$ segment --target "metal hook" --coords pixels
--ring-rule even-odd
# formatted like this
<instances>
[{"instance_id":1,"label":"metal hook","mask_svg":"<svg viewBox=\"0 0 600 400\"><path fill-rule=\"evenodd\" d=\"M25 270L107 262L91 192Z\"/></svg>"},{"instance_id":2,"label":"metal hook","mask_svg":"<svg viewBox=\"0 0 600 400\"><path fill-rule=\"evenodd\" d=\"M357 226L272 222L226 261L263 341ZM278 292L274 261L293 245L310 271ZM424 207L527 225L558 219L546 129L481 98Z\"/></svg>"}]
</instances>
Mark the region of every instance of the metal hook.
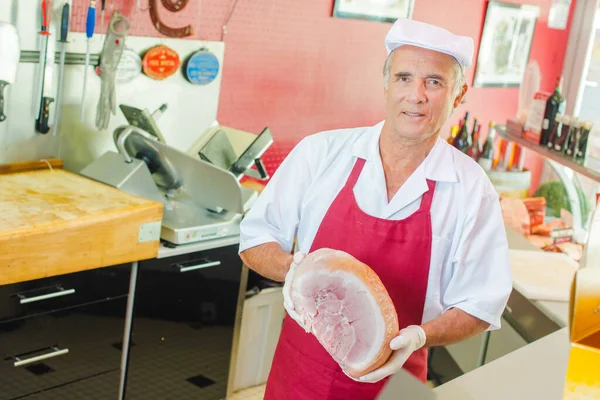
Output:
<instances>
[{"instance_id":1,"label":"metal hook","mask_svg":"<svg viewBox=\"0 0 600 400\"><path fill-rule=\"evenodd\" d=\"M141 4L141 0L137 0L136 7L139 11L145 11L143 12L150 10L150 7L144 8L142 8Z\"/></svg>"}]
</instances>

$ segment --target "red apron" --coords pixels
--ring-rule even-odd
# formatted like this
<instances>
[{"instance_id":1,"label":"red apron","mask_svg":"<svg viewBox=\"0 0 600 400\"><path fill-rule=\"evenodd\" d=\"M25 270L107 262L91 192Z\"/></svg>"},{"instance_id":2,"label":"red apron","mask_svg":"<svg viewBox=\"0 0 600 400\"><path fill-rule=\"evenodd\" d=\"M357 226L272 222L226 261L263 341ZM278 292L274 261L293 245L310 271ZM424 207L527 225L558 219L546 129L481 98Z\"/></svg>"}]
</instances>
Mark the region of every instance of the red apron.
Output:
<instances>
[{"instance_id":1,"label":"red apron","mask_svg":"<svg viewBox=\"0 0 600 400\"><path fill-rule=\"evenodd\" d=\"M361 210L355 200L353 189L365 163L364 159L358 158L345 185L331 205L321 223L310 251L325 247L345 251L372 268L378 274L389 293L398 314L400 328L421 324L429 273L432 237L430 210L436 182L427 180L428 191L423 194L419 210L403 220L388 220L370 216ZM374 400L389 378L375 383L363 383L354 381L345 375L339 366L312 334L306 332L290 317L286 316L275 353L266 388L265 400L331 400L335 399ZM425 383L427 374L427 350L423 348L414 353L404 365L405 369Z\"/></svg>"}]
</instances>

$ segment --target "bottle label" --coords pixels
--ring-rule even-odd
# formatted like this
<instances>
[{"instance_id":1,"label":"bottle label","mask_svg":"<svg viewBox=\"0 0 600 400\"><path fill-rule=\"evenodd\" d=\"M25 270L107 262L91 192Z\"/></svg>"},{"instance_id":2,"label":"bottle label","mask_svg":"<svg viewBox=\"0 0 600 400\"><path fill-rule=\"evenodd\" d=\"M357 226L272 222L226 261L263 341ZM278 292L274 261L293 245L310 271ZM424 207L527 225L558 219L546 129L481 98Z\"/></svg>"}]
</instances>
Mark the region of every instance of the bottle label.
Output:
<instances>
[{"instance_id":1,"label":"bottle label","mask_svg":"<svg viewBox=\"0 0 600 400\"><path fill-rule=\"evenodd\" d=\"M480 158L478 161L479 165L486 171L491 171L492 165L492 159L488 159Z\"/></svg>"},{"instance_id":2,"label":"bottle label","mask_svg":"<svg viewBox=\"0 0 600 400\"><path fill-rule=\"evenodd\" d=\"M543 130L547 130L549 127L549 119L545 118L544 117L542 128Z\"/></svg>"}]
</instances>

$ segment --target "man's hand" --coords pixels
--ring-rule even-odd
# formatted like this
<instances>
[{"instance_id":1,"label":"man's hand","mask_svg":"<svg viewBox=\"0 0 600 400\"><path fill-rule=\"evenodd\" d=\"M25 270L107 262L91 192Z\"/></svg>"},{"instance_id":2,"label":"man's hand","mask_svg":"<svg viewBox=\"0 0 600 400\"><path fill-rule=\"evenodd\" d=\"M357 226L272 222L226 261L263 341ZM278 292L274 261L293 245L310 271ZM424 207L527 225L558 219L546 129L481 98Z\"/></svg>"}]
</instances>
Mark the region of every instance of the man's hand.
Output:
<instances>
[{"instance_id":1,"label":"man's hand","mask_svg":"<svg viewBox=\"0 0 600 400\"><path fill-rule=\"evenodd\" d=\"M286 275L283 290L284 306L289 316L295 320L304 330L308 332L300 317L296 311L295 311L293 302L291 298L291 293L292 283L294 276L296 266L300 264L304 258L305 254L301 252L294 253L294 258Z\"/></svg>"},{"instance_id":2,"label":"man's hand","mask_svg":"<svg viewBox=\"0 0 600 400\"><path fill-rule=\"evenodd\" d=\"M372 383L377 382L386 377L394 374L400 371L405 363L412 354L414 352L424 346L426 341L426 334L420 326L412 325L400 330L399 335L390 341L390 348L394 351L385 364L379 368L359 378L359 382L367 382Z\"/></svg>"}]
</instances>

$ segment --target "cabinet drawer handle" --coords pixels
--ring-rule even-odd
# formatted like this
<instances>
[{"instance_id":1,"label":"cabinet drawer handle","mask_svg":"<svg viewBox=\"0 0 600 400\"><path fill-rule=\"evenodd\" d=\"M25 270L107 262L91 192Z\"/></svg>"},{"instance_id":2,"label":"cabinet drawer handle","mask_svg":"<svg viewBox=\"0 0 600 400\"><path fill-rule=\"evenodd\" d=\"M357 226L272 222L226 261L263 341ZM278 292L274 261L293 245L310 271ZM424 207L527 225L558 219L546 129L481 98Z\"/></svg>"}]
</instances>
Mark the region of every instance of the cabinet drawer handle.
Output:
<instances>
[{"instance_id":1,"label":"cabinet drawer handle","mask_svg":"<svg viewBox=\"0 0 600 400\"><path fill-rule=\"evenodd\" d=\"M38 296L30 297L28 298L21 294L17 294L20 299L20 304L24 304L29 303L40 301L52 298L68 295L75 293L75 289L68 289L66 290L59 286L59 291Z\"/></svg>"},{"instance_id":2,"label":"cabinet drawer handle","mask_svg":"<svg viewBox=\"0 0 600 400\"><path fill-rule=\"evenodd\" d=\"M13 366L18 367L29 364L39 361L55 357L69 353L69 349L62 349L62 350L55 346L53 346L50 348L52 351L46 354L41 355L33 357L27 359L23 359L23 360L16 356L14 357L15 361Z\"/></svg>"},{"instance_id":3,"label":"cabinet drawer handle","mask_svg":"<svg viewBox=\"0 0 600 400\"><path fill-rule=\"evenodd\" d=\"M191 271L220 265L222 263L219 261L210 261L212 262L201 263L203 264L189 265L175 264L175 266L179 268L179 272L183 273Z\"/></svg>"}]
</instances>

